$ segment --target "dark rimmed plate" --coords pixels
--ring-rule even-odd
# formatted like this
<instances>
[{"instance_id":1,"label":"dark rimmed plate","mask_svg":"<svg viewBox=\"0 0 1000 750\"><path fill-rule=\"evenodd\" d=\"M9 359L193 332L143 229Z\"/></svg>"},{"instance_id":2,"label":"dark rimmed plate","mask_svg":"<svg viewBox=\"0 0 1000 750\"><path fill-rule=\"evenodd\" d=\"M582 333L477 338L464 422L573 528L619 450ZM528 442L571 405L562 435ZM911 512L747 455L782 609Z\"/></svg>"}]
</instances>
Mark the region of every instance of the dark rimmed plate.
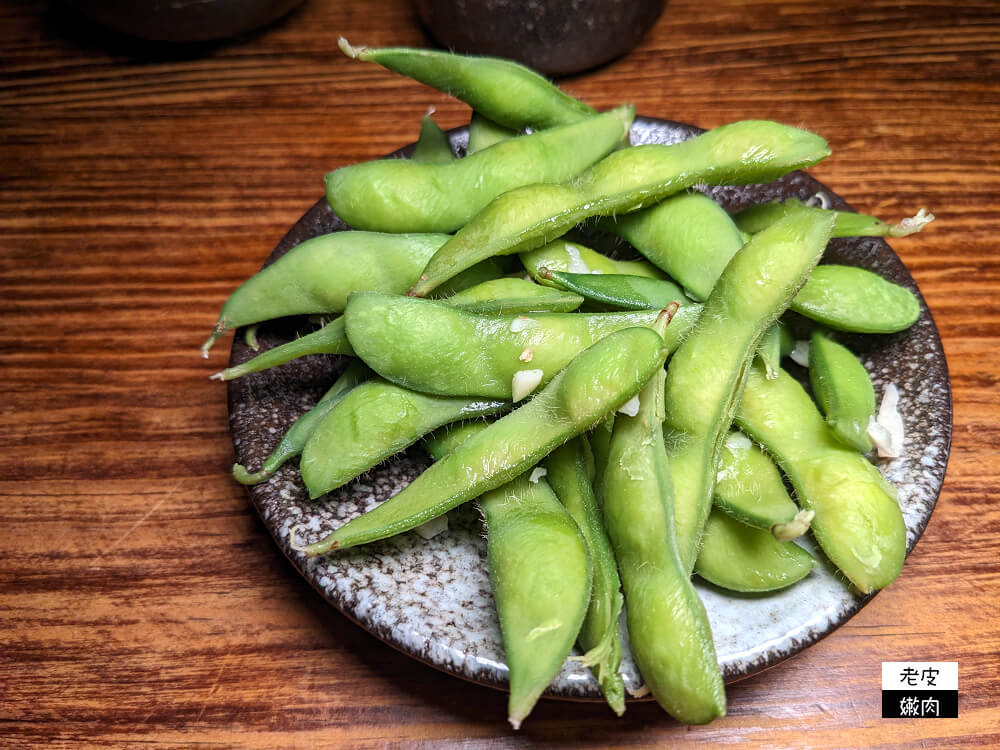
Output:
<instances>
[{"instance_id":1,"label":"dark rimmed plate","mask_svg":"<svg viewBox=\"0 0 1000 750\"><path fill-rule=\"evenodd\" d=\"M450 512L448 531L427 541L412 533L324 558L308 559L290 548L290 532L295 526L311 542L397 492L430 463L427 457L418 445L316 503L309 501L294 462L283 467L269 482L248 488L253 504L281 549L304 576L335 607L385 642L435 667L475 682L504 687L507 673L485 565L485 541L476 511L469 505ZM856 336L850 343L872 375L879 395L887 383L897 384L906 432L903 457L878 461L879 468L897 488L907 528L908 554L927 524L943 482L951 438L951 396L947 369L938 332L921 296L922 316L910 330L890 336ZM832 567L824 565L789 590L762 597L738 596L696 581L710 620L726 681L736 681L774 665L821 639L852 617L870 598L851 591ZM296 418L311 407L345 365L344 357L312 356L229 383L230 421L237 461L255 470ZM849 208L839 196L804 173L797 172L770 184L707 190L731 212L762 201L794 197L805 200L819 194L832 208ZM920 294L912 278L890 247L879 238L833 239L823 261L866 267ZM322 199L293 226L271 255L268 263L309 237L347 228ZM596 682L588 670L568 661L549 689L550 696L602 700ZM702 131L691 126L638 116L632 131L633 143L674 143ZM262 325L258 338L265 349L283 343L308 328L303 320L284 320ZM253 355L238 333L232 346L231 365L242 363ZM622 669L628 688L635 691L642 682L627 652ZM449 133L456 152L463 153L468 135L465 127Z\"/></svg>"}]
</instances>

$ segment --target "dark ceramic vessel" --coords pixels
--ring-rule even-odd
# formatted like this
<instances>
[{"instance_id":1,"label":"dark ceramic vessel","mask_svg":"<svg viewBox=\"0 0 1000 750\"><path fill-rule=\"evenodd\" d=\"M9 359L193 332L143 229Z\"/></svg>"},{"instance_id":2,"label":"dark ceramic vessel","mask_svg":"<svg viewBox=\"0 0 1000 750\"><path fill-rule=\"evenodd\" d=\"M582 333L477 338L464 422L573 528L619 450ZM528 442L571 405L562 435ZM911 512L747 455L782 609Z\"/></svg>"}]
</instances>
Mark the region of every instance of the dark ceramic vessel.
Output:
<instances>
[{"instance_id":1,"label":"dark ceramic vessel","mask_svg":"<svg viewBox=\"0 0 1000 750\"><path fill-rule=\"evenodd\" d=\"M538 0L534 2L519 0L414 0L418 14L430 34L443 46L458 52L483 54L517 60L540 72L553 76L565 75L601 65L623 54L635 46L663 11L665 0Z\"/></svg>"},{"instance_id":2,"label":"dark ceramic vessel","mask_svg":"<svg viewBox=\"0 0 1000 750\"><path fill-rule=\"evenodd\" d=\"M262 27L280 18L302 3L303 0L191 0L171 2L167 0L63 0L103 26L129 35L153 41L184 42L224 39Z\"/></svg>"},{"instance_id":3,"label":"dark ceramic vessel","mask_svg":"<svg viewBox=\"0 0 1000 750\"><path fill-rule=\"evenodd\" d=\"M419 444L315 503L309 500L294 462L286 465L269 482L249 488L250 498L279 547L323 597L358 624L396 648L438 668L480 683L504 688L507 673L485 565L485 542L478 514L470 503L449 513L449 531L426 541L412 533L322 558L308 559L290 548L290 531L298 526L300 540L313 541L397 492L430 463ZM905 429L904 456L876 463L896 487L907 528L908 555L928 522L944 478L951 438L951 396L947 369L937 329L921 297L922 316L910 330L890 336L857 336L849 342L871 373L878 393L891 381L899 387ZM781 662L834 631L872 599L852 591L829 563L823 563L801 582L781 592L758 597L733 594L695 580L710 619L720 662L727 681L739 680ZM258 467L296 418L313 406L347 362L343 357L312 356L229 383L230 421L236 459L253 470ZM707 191L731 212L762 201L822 195L833 208L847 209L846 201L809 176L799 171L772 183ZM833 239L823 261L866 267L920 294L909 273L884 240L871 238ZM268 263L309 237L347 228L322 199L295 224L268 259ZM547 694L567 698L601 700L597 683L588 670L568 661ZM632 143L673 143L701 132L693 126L638 116L632 131ZM257 338L269 349L311 329L305 320L286 319L262 325ZM626 650L622 673L631 691L643 683ZM241 364L253 355L237 332L230 364ZM468 140L466 127L449 133L454 150L461 155ZM805 541L801 542L824 561L822 554Z\"/></svg>"}]
</instances>

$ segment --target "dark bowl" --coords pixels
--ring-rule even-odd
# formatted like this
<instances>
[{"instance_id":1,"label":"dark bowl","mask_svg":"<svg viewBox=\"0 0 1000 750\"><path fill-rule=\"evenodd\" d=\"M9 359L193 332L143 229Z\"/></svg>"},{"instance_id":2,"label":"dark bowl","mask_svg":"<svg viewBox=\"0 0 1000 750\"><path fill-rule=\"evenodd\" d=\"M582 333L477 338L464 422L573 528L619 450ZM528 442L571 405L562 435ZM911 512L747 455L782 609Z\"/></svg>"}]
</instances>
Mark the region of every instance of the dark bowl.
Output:
<instances>
[{"instance_id":1,"label":"dark bowl","mask_svg":"<svg viewBox=\"0 0 1000 750\"><path fill-rule=\"evenodd\" d=\"M528 4L519 0L413 0L418 14L429 32L441 45L458 52L484 54L518 60L536 70L551 76L565 75L601 65L629 51L655 22L664 8L665 0L540 0Z\"/></svg>"},{"instance_id":2,"label":"dark bowl","mask_svg":"<svg viewBox=\"0 0 1000 750\"><path fill-rule=\"evenodd\" d=\"M304 1L297 0L63 0L68 4L95 21L111 29L133 36L154 41L185 42L224 39L262 27L281 17Z\"/></svg>"}]
</instances>

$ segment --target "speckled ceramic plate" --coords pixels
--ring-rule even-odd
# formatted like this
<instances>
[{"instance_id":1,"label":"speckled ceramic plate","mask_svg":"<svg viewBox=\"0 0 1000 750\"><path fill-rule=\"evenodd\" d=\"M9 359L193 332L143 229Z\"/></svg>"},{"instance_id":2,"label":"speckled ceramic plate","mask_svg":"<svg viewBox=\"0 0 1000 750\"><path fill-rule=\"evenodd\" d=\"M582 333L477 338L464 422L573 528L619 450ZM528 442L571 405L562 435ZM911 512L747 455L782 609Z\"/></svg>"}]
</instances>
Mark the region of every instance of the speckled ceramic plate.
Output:
<instances>
[{"instance_id":1,"label":"speckled ceramic plate","mask_svg":"<svg viewBox=\"0 0 1000 750\"><path fill-rule=\"evenodd\" d=\"M395 493L428 465L429 460L418 445L316 503L309 501L294 461L286 465L268 483L249 488L250 497L274 539L300 572L332 605L385 642L435 667L481 684L505 687L507 672L485 564L485 542L477 512L471 504L450 512L448 531L426 542L414 533L311 561L289 548L290 529L304 525L306 541L313 541ZM897 487L906 524L908 553L927 524L943 481L951 437L951 397L946 365L938 333L926 305L919 320L910 330L896 335L857 337L851 344L873 376L878 393L890 381L899 387L906 434L903 457L879 463L879 468ZM776 664L821 639L847 620L871 599L852 592L828 563L791 588L769 596L736 596L696 580L709 615L725 680L733 682ZM229 383L230 421L237 461L256 469L296 418L312 406L346 364L343 357L312 356ZM711 190L711 195L732 211L763 201L823 194L834 208L849 206L829 189L801 172L771 184ZM878 238L834 239L824 261L866 267L917 292L913 279L886 243ZM291 229L271 255L269 262L309 237L346 228L322 199ZM550 696L601 700L597 684L589 671L568 662L550 687ZM638 117L632 133L633 143L673 143L701 131L688 125ZM267 349L311 328L305 320L289 319L263 325L258 335ZM622 667L628 688L636 689L642 681L627 653ZM230 364L242 363L253 355L237 334ZM463 154L468 132L464 128L450 133L456 153Z\"/></svg>"}]
</instances>

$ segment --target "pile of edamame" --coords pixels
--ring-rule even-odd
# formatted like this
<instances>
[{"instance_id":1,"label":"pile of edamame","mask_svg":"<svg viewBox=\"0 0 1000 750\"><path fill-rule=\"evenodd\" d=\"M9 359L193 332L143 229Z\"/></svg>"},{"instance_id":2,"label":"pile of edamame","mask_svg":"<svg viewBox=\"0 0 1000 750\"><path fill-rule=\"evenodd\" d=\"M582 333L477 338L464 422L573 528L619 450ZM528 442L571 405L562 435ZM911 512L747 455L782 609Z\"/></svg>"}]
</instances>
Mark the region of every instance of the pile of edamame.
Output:
<instances>
[{"instance_id":1,"label":"pile of edamame","mask_svg":"<svg viewBox=\"0 0 1000 750\"><path fill-rule=\"evenodd\" d=\"M793 539L809 531L855 590L866 594L892 583L904 563L905 526L893 489L865 454L898 450L899 433L876 415L876 394L864 366L837 338L840 332L893 334L915 323L921 309L913 293L863 269L819 263L831 236L905 236L934 218L923 211L898 225L792 201L759 205L732 216L696 187L763 183L816 163L830 154L826 142L814 133L768 121L734 122L673 145L630 146L631 106L599 113L521 65L505 60L403 48L364 49L340 42L352 58L377 63L462 99L473 107L467 153L457 158L446 135L427 115L412 157L350 165L327 174L326 199L353 229L308 239L248 280L227 299L204 352L226 331L289 315L328 316L316 331L212 376L230 380L310 354L340 354L355 358L315 406L297 420L261 467L234 466L234 477L245 485L269 480L286 461L298 456L302 482L317 500L422 439L434 463L397 495L314 542L295 547L310 556L328 554L430 525L461 503L477 501L485 522L489 571L510 675L509 722L518 728L576 645L615 713L625 712L621 620L646 687L663 708L682 723L703 724L725 714L725 691L705 610L692 584L693 573L726 590L759 595L792 585L810 573L817 561ZM808 322L810 393L783 368L784 356L805 351L786 325L789 310ZM637 260L614 257L581 244L574 229L583 222L638 252Z\"/></svg>"}]
</instances>

